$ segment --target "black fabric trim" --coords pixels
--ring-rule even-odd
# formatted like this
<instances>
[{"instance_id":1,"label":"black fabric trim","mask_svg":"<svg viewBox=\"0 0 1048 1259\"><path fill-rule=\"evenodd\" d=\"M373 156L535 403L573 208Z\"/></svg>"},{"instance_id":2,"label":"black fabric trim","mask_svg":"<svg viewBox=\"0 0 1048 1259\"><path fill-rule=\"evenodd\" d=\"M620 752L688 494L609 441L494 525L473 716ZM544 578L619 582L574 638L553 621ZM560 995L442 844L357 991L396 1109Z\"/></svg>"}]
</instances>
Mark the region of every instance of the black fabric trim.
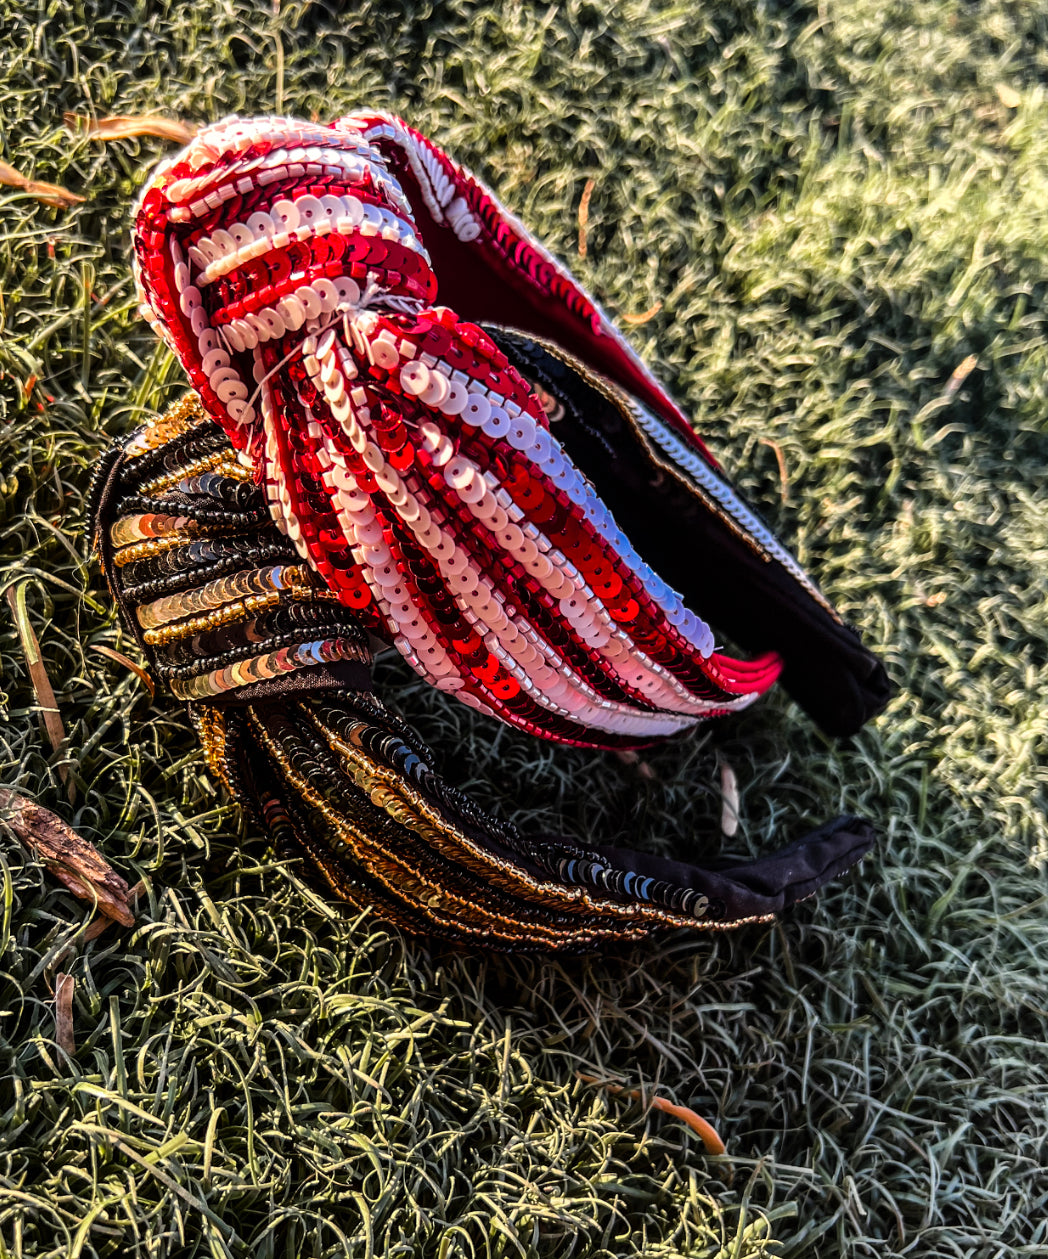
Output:
<instances>
[{"instance_id":1,"label":"black fabric trim","mask_svg":"<svg viewBox=\"0 0 1048 1259\"><path fill-rule=\"evenodd\" d=\"M808 897L869 853L875 844L875 833L869 824L853 816L844 816L820 827L785 848L747 864L711 869L621 848L598 846L595 851L613 866L684 887L697 889L724 908L718 919L727 922L777 913Z\"/></svg>"}]
</instances>

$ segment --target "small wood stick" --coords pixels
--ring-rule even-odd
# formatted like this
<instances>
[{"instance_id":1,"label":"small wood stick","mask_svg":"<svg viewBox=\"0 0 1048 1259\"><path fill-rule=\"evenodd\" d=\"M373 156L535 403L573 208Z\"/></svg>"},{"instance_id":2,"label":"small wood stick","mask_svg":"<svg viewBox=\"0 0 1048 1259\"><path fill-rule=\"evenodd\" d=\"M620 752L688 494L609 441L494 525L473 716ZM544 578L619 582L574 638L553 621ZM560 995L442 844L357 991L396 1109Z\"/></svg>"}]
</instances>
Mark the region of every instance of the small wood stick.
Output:
<instances>
[{"instance_id":1,"label":"small wood stick","mask_svg":"<svg viewBox=\"0 0 1048 1259\"><path fill-rule=\"evenodd\" d=\"M34 802L6 789L0 789L0 810L4 811L3 822L55 875L75 896L96 902L99 912L127 926L132 926L135 920L128 903L129 891L127 884L92 845L81 837L57 816Z\"/></svg>"},{"instance_id":2,"label":"small wood stick","mask_svg":"<svg viewBox=\"0 0 1048 1259\"><path fill-rule=\"evenodd\" d=\"M722 798L721 831L729 839L737 833L739 824L739 797L737 779L734 770L728 762L722 760L720 768L721 776Z\"/></svg>"},{"instance_id":3,"label":"small wood stick","mask_svg":"<svg viewBox=\"0 0 1048 1259\"><path fill-rule=\"evenodd\" d=\"M85 943L97 938L107 930L115 920L100 914L86 926L80 937L80 941ZM130 890L128 897L129 906L135 907L139 896L145 891L145 881L139 881Z\"/></svg>"}]
</instances>

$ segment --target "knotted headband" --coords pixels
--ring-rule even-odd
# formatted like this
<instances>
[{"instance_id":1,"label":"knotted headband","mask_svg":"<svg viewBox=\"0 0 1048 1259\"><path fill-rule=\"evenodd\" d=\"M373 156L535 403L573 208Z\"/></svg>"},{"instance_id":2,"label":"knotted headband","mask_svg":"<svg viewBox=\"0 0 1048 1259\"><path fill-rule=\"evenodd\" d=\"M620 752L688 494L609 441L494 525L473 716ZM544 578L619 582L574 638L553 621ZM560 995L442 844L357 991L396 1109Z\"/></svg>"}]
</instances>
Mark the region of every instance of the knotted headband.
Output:
<instances>
[{"instance_id":1,"label":"knotted headband","mask_svg":"<svg viewBox=\"0 0 1048 1259\"><path fill-rule=\"evenodd\" d=\"M183 153L157 170L143 193L135 224L135 267L144 314L180 357L196 396L110 454L96 489L96 540L120 607L159 672L190 705L213 767L269 827L294 836L343 894L415 929L535 947L580 946L669 924L726 925L774 912L841 870L870 846L869 829L847 818L765 862L720 874L555 837L527 840L483 814L431 773L428 754L369 694L368 634L392 643L420 675L478 710L548 739L600 747L633 746L748 705L778 678L829 733L850 734L885 703L886 675L770 530L738 496L682 414L579 285L485 189L425 138L390 116L358 114L326 127L282 119L230 120L204 130ZM711 623L753 657L745 660L716 650Z\"/></svg>"}]
</instances>

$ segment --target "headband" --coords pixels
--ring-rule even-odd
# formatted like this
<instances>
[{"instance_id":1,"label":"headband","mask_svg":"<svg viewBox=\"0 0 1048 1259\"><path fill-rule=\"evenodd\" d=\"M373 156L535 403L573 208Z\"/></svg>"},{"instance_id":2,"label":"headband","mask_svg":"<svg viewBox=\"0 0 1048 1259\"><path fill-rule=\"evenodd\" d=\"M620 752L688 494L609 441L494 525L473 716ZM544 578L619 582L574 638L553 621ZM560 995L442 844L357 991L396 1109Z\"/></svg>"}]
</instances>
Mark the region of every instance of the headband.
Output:
<instances>
[{"instance_id":1,"label":"headband","mask_svg":"<svg viewBox=\"0 0 1048 1259\"><path fill-rule=\"evenodd\" d=\"M423 678L478 710L541 737L584 746L633 747L749 705L778 679L829 734L850 734L886 702L886 674L760 517L743 502L683 415L576 281L481 186L420 134L386 115L356 115L326 127L283 119L229 120L207 129L148 181L135 220L135 267L144 314L179 356L195 393L109 454L95 488L96 541L115 597L157 672L189 706L213 768L271 831L294 836L340 893L412 929L510 947L582 947L668 925L726 926L768 915L813 891L869 849L866 825L844 818L761 863L716 872L553 836L526 838L488 816L432 773L429 752L383 708L370 689L368 636L392 643ZM740 658L716 649L711 625L748 654Z\"/></svg>"}]
</instances>

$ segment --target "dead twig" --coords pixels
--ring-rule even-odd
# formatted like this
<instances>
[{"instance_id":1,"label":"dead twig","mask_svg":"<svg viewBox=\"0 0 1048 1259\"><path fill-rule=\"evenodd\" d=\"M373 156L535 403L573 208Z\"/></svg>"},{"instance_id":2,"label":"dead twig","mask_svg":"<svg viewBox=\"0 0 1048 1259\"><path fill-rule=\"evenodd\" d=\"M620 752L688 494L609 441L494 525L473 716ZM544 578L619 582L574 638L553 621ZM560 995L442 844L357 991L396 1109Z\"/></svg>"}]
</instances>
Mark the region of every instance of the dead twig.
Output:
<instances>
[{"instance_id":1,"label":"dead twig","mask_svg":"<svg viewBox=\"0 0 1048 1259\"><path fill-rule=\"evenodd\" d=\"M726 761L722 760L720 765L722 796L721 830L724 835L730 838L736 834L739 826L739 796L737 778L732 766Z\"/></svg>"},{"instance_id":2,"label":"dead twig","mask_svg":"<svg viewBox=\"0 0 1048 1259\"><path fill-rule=\"evenodd\" d=\"M73 1023L72 1006L74 991L74 977L69 973L58 972L55 977L55 1022L56 1026L55 1037L57 1044L71 1057L76 1054L76 1046Z\"/></svg>"},{"instance_id":3,"label":"dead twig","mask_svg":"<svg viewBox=\"0 0 1048 1259\"><path fill-rule=\"evenodd\" d=\"M4 823L51 871L77 897L95 902L99 911L108 918L130 927L135 921L129 904L130 892L127 884L93 846L47 809L10 790L0 789L0 809L4 810Z\"/></svg>"},{"instance_id":4,"label":"dead twig","mask_svg":"<svg viewBox=\"0 0 1048 1259\"><path fill-rule=\"evenodd\" d=\"M99 915L85 927L79 938L81 942L86 943L99 937L111 926L114 920L103 915ZM137 901L144 892L146 886L144 881L140 881L132 886L128 894L128 904L132 909L137 908Z\"/></svg>"}]
</instances>

